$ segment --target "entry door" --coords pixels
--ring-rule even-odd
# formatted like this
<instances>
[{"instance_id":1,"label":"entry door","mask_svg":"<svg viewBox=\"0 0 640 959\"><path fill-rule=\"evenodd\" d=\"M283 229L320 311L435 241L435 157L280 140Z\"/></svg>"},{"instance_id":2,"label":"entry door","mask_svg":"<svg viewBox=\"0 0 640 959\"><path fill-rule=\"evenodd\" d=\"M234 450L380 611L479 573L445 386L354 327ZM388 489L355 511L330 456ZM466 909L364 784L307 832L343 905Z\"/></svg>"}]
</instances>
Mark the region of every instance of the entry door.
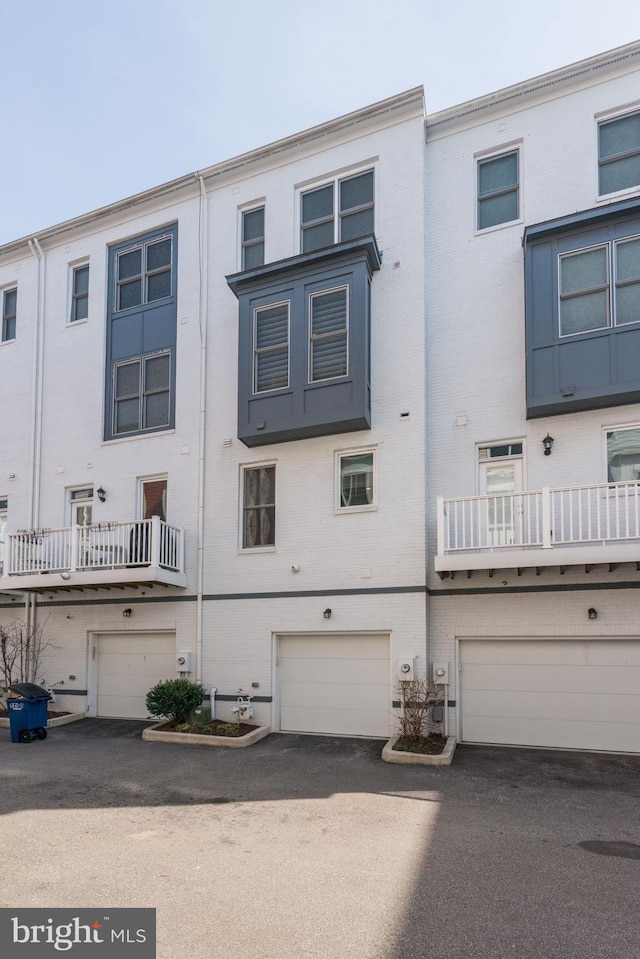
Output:
<instances>
[{"instance_id":1,"label":"entry door","mask_svg":"<svg viewBox=\"0 0 640 959\"><path fill-rule=\"evenodd\" d=\"M78 560L80 566L89 566L91 561L90 546L90 532L88 528L92 523L93 488L70 491L71 519L71 525L79 527Z\"/></svg>"},{"instance_id":2,"label":"entry door","mask_svg":"<svg viewBox=\"0 0 640 959\"><path fill-rule=\"evenodd\" d=\"M522 489L522 461L517 459L484 462L480 464L480 495L487 497L486 516L486 528L487 546L495 547L522 543L522 497L517 495Z\"/></svg>"}]
</instances>

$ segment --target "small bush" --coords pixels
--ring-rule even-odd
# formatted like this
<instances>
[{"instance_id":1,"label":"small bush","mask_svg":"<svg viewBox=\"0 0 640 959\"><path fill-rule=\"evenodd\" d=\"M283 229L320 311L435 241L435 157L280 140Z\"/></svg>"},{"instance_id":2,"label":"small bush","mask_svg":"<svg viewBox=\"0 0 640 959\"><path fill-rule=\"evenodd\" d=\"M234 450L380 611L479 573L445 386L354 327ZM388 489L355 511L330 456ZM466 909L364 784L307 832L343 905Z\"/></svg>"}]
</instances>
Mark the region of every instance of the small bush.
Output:
<instances>
[{"instance_id":1,"label":"small bush","mask_svg":"<svg viewBox=\"0 0 640 959\"><path fill-rule=\"evenodd\" d=\"M160 682L150 690L146 697L146 707L152 717L171 719L177 724L186 724L193 710L202 704L203 689L201 685L185 679L173 679Z\"/></svg>"}]
</instances>

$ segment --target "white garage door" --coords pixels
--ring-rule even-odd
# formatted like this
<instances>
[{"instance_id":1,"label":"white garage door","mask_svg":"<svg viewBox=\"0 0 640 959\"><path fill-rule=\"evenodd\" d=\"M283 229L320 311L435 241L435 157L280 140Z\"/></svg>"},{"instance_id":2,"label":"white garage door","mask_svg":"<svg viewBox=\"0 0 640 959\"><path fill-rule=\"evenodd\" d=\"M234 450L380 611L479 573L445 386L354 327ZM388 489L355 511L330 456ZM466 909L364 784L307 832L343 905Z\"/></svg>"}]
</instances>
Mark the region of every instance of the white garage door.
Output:
<instances>
[{"instance_id":1,"label":"white garage door","mask_svg":"<svg viewBox=\"0 0 640 959\"><path fill-rule=\"evenodd\" d=\"M97 715L101 717L143 719L149 717L145 704L146 693L159 681L176 677L175 648L175 633L128 633L113 635L101 635L97 637Z\"/></svg>"},{"instance_id":2,"label":"white garage door","mask_svg":"<svg viewBox=\"0 0 640 959\"><path fill-rule=\"evenodd\" d=\"M279 641L280 699L280 728L284 731L387 738L390 734L391 704L389 636L322 635L281 637Z\"/></svg>"},{"instance_id":3,"label":"white garage door","mask_svg":"<svg viewBox=\"0 0 640 959\"><path fill-rule=\"evenodd\" d=\"M577 749L640 752L640 642L636 640L526 640L464 641L460 643L461 740L467 742L507 744Z\"/></svg>"}]
</instances>

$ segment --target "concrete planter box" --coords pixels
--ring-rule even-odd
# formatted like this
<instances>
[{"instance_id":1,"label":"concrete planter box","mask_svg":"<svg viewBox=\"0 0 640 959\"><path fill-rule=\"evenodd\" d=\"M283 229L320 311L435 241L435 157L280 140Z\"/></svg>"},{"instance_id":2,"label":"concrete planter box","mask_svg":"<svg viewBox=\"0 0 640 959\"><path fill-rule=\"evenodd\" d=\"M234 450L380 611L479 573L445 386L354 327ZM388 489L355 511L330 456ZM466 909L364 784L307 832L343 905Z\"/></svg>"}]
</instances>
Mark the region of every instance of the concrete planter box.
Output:
<instances>
[{"instance_id":1,"label":"concrete planter box","mask_svg":"<svg viewBox=\"0 0 640 959\"><path fill-rule=\"evenodd\" d=\"M80 720L85 718L85 712L74 712L64 716L49 718L47 724L49 728L63 725ZM0 717L0 728L9 728L10 722L8 717Z\"/></svg>"},{"instance_id":2,"label":"concrete planter box","mask_svg":"<svg viewBox=\"0 0 640 959\"><path fill-rule=\"evenodd\" d=\"M251 732L239 737L230 737L166 731L160 728L165 723L159 723L145 728L142 733L142 739L146 741L165 742L196 746L213 746L233 748L242 748L252 745L267 736L271 731L269 726L260 726Z\"/></svg>"},{"instance_id":3,"label":"concrete planter box","mask_svg":"<svg viewBox=\"0 0 640 959\"><path fill-rule=\"evenodd\" d=\"M382 760L391 763L406 764L429 765L436 766L451 765L456 745L456 737L448 736L443 752L437 755L421 754L394 750L393 747L400 736L395 736L386 743L382 751Z\"/></svg>"}]
</instances>

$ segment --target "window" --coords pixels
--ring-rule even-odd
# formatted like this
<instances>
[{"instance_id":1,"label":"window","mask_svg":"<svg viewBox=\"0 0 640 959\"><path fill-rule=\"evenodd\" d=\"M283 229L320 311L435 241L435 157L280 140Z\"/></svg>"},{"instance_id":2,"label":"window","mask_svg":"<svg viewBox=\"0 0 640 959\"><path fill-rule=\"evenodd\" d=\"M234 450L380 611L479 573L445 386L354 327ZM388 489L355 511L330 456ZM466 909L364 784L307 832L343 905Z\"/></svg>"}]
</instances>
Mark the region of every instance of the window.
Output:
<instances>
[{"instance_id":1,"label":"window","mask_svg":"<svg viewBox=\"0 0 640 959\"><path fill-rule=\"evenodd\" d=\"M611 242L559 256L560 334L564 336L640 321L640 236Z\"/></svg>"},{"instance_id":2,"label":"window","mask_svg":"<svg viewBox=\"0 0 640 959\"><path fill-rule=\"evenodd\" d=\"M145 480L141 481L141 517L144 521L150 519L154 516L158 516L162 522L166 522L167 516L167 488L168 480L164 477Z\"/></svg>"},{"instance_id":3,"label":"window","mask_svg":"<svg viewBox=\"0 0 640 959\"><path fill-rule=\"evenodd\" d=\"M17 296L17 288L5 290L2 299L2 341L5 342L15 339L16 334Z\"/></svg>"},{"instance_id":4,"label":"window","mask_svg":"<svg viewBox=\"0 0 640 959\"><path fill-rule=\"evenodd\" d=\"M163 236L137 245L117 253L116 276L116 311L128 310L170 296L172 292L171 274L172 270L172 236Z\"/></svg>"},{"instance_id":5,"label":"window","mask_svg":"<svg viewBox=\"0 0 640 959\"><path fill-rule=\"evenodd\" d=\"M640 481L640 427L635 427L606 432L607 461L607 479L608 483L625 482L633 482Z\"/></svg>"},{"instance_id":6,"label":"window","mask_svg":"<svg viewBox=\"0 0 640 959\"><path fill-rule=\"evenodd\" d=\"M135 433L148 433L173 427L175 419L177 313L177 278L178 228L174 225L135 239L129 239L109 249L108 309L104 387L104 439L108 440Z\"/></svg>"},{"instance_id":7,"label":"window","mask_svg":"<svg viewBox=\"0 0 640 959\"><path fill-rule=\"evenodd\" d=\"M342 453L337 456L337 474L338 483L337 508L340 510L361 508L371 508L374 504L374 451L360 451L358 452Z\"/></svg>"},{"instance_id":8,"label":"window","mask_svg":"<svg viewBox=\"0 0 640 959\"><path fill-rule=\"evenodd\" d=\"M253 468L245 468L243 474L243 531L242 544L244 549L275 546L275 465Z\"/></svg>"},{"instance_id":9,"label":"window","mask_svg":"<svg viewBox=\"0 0 640 959\"><path fill-rule=\"evenodd\" d=\"M518 150L478 162L478 230L484 229L518 219L519 215L519 199Z\"/></svg>"},{"instance_id":10,"label":"window","mask_svg":"<svg viewBox=\"0 0 640 959\"><path fill-rule=\"evenodd\" d=\"M247 211L242 213L242 269L245 270L264 265L264 221L265 211L262 207Z\"/></svg>"},{"instance_id":11,"label":"window","mask_svg":"<svg viewBox=\"0 0 640 959\"><path fill-rule=\"evenodd\" d=\"M287 387L289 386L289 301L254 310L254 394Z\"/></svg>"},{"instance_id":12,"label":"window","mask_svg":"<svg viewBox=\"0 0 640 959\"><path fill-rule=\"evenodd\" d=\"M86 264L73 269L72 280L72 300L70 321L74 322L88 318L89 265Z\"/></svg>"},{"instance_id":13,"label":"window","mask_svg":"<svg viewBox=\"0 0 640 959\"><path fill-rule=\"evenodd\" d=\"M8 501L6 497L0 497L0 574L3 574L4 547L5 543L7 519Z\"/></svg>"},{"instance_id":14,"label":"window","mask_svg":"<svg viewBox=\"0 0 640 959\"><path fill-rule=\"evenodd\" d=\"M345 242L374 233L374 197L373 170L364 173L342 179L302 194L301 211L301 244L302 252L309 252L340 242Z\"/></svg>"},{"instance_id":15,"label":"window","mask_svg":"<svg viewBox=\"0 0 640 959\"><path fill-rule=\"evenodd\" d=\"M170 353L162 353L115 365L114 376L114 412L113 433L117 435L166 427L170 425Z\"/></svg>"},{"instance_id":16,"label":"window","mask_svg":"<svg viewBox=\"0 0 640 959\"><path fill-rule=\"evenodd\" d=\"M329 291L310 295L310 348L309 381L312 382L346 375L348 371L348 329L347 325L348 309L348 287L344 287Z\"/></svg>"},{"instance_id":17,"label":"window","mask_svg":"<svg viewBox=\"0 0 640 959\"><path fill-rule=\"evenodd\" d=\"M640 111L619 118L601 123L598 128L599 140L599 195L604 195L640 185Z\"/></svg>"}]
</instances>

